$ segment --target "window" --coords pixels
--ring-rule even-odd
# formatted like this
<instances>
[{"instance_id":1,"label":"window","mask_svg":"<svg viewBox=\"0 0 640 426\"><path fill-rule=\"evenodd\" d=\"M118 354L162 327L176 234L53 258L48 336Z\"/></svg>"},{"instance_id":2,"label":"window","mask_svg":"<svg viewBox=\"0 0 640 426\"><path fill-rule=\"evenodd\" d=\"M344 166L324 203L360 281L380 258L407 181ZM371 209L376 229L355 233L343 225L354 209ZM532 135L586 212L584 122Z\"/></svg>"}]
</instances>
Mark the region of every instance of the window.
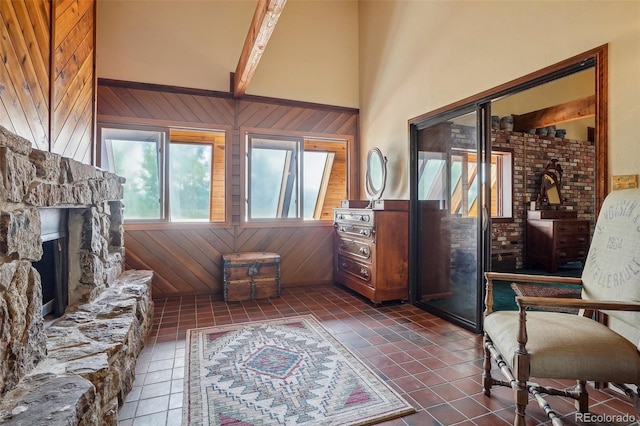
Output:
<instances>
[{"instance_id":1,"label":"window","mask_svg":"<svg viewBox=\"0 0 640 426\"><path fill-rule=\"evenodd\" d=\"M346 182L346 141L332 141L280 136L247 135L247 155L246 220L282 219L332 220L332 209L339 206L339 201L346 198L347 193Z\"/></svg>"},{"instance_id":2,"label":"window","mask_svg":"<svg viewBox=\"0 0 640 426\"><path fill-rule=\"evenodd\" d=\"M452 150L450 155L451 167L451 174L449 182L446 176L446 161L445 154L433 152L421 151L418 158L419 178L420 182L419 186L421 193L417 196L422 200L441 200L443 208L446 208L445 200L449 200L451 214L463 216L477 216L478 174L476 156L475 152L460 150ZM499 151L493 150L491 156L491 216L495 218L503 218L512 217L512 153L508 151ZM447 184L450 184L449 197L447 197Z\"/></svg>"},{"instance_id":3,"label":"window","mask_svg":"<svg viewBox=\"0 0 640 426\"><path fill-rule=\"evenodd\" d=\"M162 218L162 190L161 159L160 150L164 143L164 132L156 131L117 129L102 129L102 167L108 170L126 178L123 202L125 206L125 215L127 219L141 219L145 220L158 219Z\"/></svg>"},{"instance_id":4,"label":"window","mask_svg":"<svg viewBox=\"0 0 640 426\"><path fill-rule=\"evenodd\" d=\"M124 189L125 220L167 221L180 222L225 222L225 134L221 132L177 129L146 130L134 129L108 128L101 129L101 167L126 178Z\"/></svg>"}]
</instances>

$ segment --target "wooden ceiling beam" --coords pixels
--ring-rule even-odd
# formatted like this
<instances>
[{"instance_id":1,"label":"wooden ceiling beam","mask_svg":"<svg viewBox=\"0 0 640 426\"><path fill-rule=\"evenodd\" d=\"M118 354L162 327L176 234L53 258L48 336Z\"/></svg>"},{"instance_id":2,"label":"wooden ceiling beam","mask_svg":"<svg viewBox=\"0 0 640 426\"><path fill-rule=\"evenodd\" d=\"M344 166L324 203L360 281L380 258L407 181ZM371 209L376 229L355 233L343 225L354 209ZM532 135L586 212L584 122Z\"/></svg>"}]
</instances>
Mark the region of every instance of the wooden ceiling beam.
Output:
<instances>
[{"instance_id":1,"label":"wooden ceiling beam","mask_svg":"<svg viewBox=\"0 0 640 426\"><path fill-rule=\"evenodd\" d=\"M258 0L255 12L235 71L233 89L234 97L238 98L245 94L248 85L254 73L287 0Z\"/></svg>"},{"instance_id":2,"label":"wooden ceiling beam","mask_svg":"<svg viewBox=\"0 0 640 426\"><path fill-rule=\"evenodd\" d=\"M596 106L596 99L595 94L587 97L535 111L519 115L513 115L514 119L514 131L523 132L528 130L562 123L591 116L595 116Z\"/></svg>"}]
</instances>

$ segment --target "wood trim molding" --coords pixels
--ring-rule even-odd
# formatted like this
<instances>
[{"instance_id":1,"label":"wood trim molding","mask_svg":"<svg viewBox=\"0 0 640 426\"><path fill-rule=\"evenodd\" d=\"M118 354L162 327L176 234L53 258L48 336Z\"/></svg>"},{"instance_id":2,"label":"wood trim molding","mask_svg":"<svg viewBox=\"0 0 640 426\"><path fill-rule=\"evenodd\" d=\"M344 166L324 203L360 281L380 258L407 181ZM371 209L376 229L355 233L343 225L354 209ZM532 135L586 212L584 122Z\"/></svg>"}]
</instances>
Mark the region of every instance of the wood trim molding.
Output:
<instances>
[{"instance_id":1,"label":"wood trim molding","mask_svg":"<svg viewBox=\"0 0 640 426\"><path fill-rule=\"evenodd\" d=\"M240 56L234 76L234 86L233 91L236 98L243 96L260 60L269 39L276 25L282 11L286 3L286 0L259 0Z\"/></svg>"},{"instance_id":2,"label":"wood trim molding","mask_svg":"<svg viewBox=\"0 0 640 426\"><path fill-rule=\"evenodd\" d=\"M513 130L519 132L524 132L528 130L558 124L577 119L595 116L596 106L596 95L590 96L528 113L517 115L513 115L514 121L514 126Z\"/></svg>"},{"instance_id":3,"label":"wood trim molding","mask_svg":"<svg viewBox=\"0 0 640 426\"><path fill-rule=\"evenodd\" d=\"M151 83L145 83L121 80L98 78L98 86L111 87L116 87L159 92L175 93L199 96L203 96L233 99L232 94L226 92L176 86ZM242 97L242 101L246 101L267 103L293 107L308 108L358 114L360 110L357 108L324 104L302 101L251 95L246 95Z\"/></svg>"}]
</instances>

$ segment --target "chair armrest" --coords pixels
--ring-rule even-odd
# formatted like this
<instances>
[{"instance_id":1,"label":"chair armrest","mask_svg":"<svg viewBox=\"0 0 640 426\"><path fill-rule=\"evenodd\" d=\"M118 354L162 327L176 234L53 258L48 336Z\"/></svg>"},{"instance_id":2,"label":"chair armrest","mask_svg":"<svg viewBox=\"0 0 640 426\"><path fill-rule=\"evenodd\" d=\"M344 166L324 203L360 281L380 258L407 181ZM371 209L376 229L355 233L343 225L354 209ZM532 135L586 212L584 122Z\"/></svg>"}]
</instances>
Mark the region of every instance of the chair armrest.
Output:
<instances>
[{"instance_id":1,"label":"chair armrest","mask_svg":"<svg viewBox=\"0 0 640 426\"><path fill-rule=\"evenodd\" d=\"M516 302L520 308L533 307L560 307L595 310L607 310L630 311L640 311L640 302L609 301L595 300L549 297L516 296Z\"/></svg>"},{"instance_id":2,"label":"chair armrest","mask_svg":"<svg viewBox=\"0 0 640 426\"><path fill-rule=\"evenodd\" d=\"M493 280L499 280L521 282L529 282L555 284L567 284L582 285L582 278L541 275L534 275L496 272L485 272L486 284L485 300L484 301L485 309L484 314L485 316L489 314L493 311Z\"/></svg>"},{"instance_id":3,"label":"chair armrest","mask_svg":"<svg viewBox=\"0 0 640 426\"><path fill-rule=\"evenodd\" d=\"M485 272L485 276L487 280L499 280L510 281L529 282L567 284L582 285L582 279L575 277L566 277L556 276L540 275L518 274L512 273L490 272Z\"/></svg>"}]
</instances>

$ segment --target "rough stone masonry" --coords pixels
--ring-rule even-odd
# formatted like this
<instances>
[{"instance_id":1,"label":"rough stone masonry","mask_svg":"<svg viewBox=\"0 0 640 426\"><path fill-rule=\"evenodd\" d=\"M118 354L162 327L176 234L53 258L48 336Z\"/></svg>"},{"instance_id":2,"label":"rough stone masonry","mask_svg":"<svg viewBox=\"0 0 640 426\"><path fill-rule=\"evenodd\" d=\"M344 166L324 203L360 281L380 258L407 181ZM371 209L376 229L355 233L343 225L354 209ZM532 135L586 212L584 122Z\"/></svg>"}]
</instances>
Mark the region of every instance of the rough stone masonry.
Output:
<instances>
[{"instance_id":1,"label":"rough stone masonry","mask_svg":"<svg viewBox=\"0 0 640 426\"><path fill-rule=\"evenodd\" d=\"M124 233L121 202L124 180L116 175L56 154L32 149L31 142L0 127L0 423L19 425L116 425L118 407L132 386L136 361L152 322L153 306L150 290L152 275L151 271L124 271ZM42 291L40 275L31 265L43 256L39 208L69 208L69 305L64 315L46 326L42 314Z\"/></svg>"}]
</instances>

